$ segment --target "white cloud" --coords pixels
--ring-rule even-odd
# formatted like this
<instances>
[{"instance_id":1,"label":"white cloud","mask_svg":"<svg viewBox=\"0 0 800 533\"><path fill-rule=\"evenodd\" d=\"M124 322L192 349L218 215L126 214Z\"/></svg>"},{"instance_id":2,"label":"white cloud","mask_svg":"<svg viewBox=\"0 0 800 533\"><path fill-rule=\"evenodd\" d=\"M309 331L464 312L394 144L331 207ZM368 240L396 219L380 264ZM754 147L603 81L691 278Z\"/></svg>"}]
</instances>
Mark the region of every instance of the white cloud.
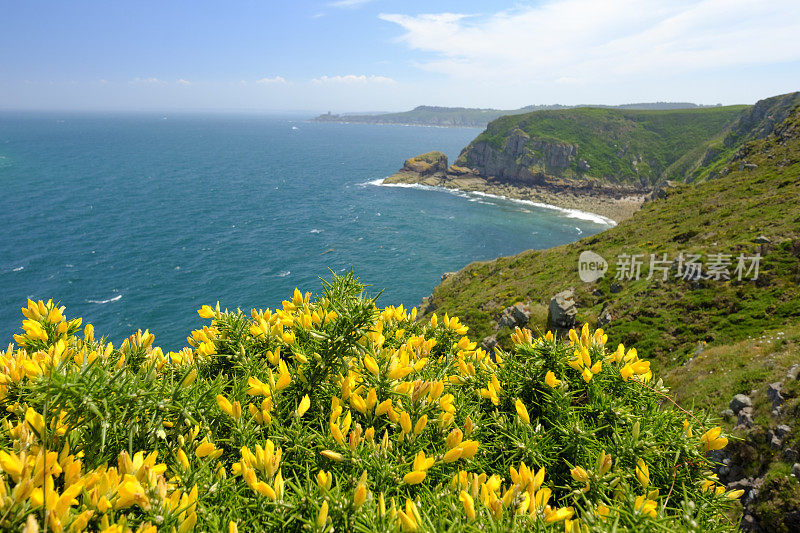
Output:
<instances>
[{"instance_id":1,"label":"white cloud","mask_svg":"<svg viewBox=\"0 0 800 533\"><path fill-rule=\"evenodd\" d=\"M415 15L381 14L379 18L400 25L406 32L398 39L412 49L427 53L428 58L416 64L422 69L458 78L479 81L501 81L574 83L580 80L607 80L656 74L673 75L679 73L722 68L787 62L800 60L800 3L795 0L775 0L768 2L749 0L551 0L538 5L481 16L458 13L446 13Z\"/></svg>"},{"instance_id":2,"label":"white cloud","mask_svg":"<svg viewBox=\"0 0 800 533\"><path fill-rule=\"evenodd\" d=\"M397 82L391 78L387 77L371 75L357 75L349 74L350 75L325 76L325 75L312 79L312 83L319 84L347 84L354 85L375 84L394 84Z\"/></svg>"},{"instance_id":3,"label":"white cloud","mask_svg":"<svg viewBox=\"0 0 800 533\"><path fill-rule=\"evenodd\" d=\"M179 79L178 79L176 83L177 83L180 85L188 86L192 84L191 82L182 78L181 78Z\"/></svg>"},{"instance_id":4,"label":"white cloud","mask_svg":"<svg viewBox=\"0 0 800 533\"><path fill-rule=\"evenodd\" d=\"M356 8L371 2L372 0L337 0L328 4L329 6L339 8Z\"/></svg>"},{"instance_id":5,"label":"white cloud","mask_svg":"<svg viewBox=\"0 0 800 533\"><path fill-rule=\"evenodd\" d=\"M267 78L267 77L256 80L256 83L261 85L284 84L287 82L282 76L276 76L272 78Z\"/></svg>"},{"instance_id":6,"label":"white cloud","mask_svg":"<svg viewBox=\"0 0 800 533\"><path fill-rule=\"evenodd\" d=\"M168 83L155 77L149 77L145 78L137 77L130 82L133 84L137 84L160 85L165 85Z\"/></svg>"}]
</instances>

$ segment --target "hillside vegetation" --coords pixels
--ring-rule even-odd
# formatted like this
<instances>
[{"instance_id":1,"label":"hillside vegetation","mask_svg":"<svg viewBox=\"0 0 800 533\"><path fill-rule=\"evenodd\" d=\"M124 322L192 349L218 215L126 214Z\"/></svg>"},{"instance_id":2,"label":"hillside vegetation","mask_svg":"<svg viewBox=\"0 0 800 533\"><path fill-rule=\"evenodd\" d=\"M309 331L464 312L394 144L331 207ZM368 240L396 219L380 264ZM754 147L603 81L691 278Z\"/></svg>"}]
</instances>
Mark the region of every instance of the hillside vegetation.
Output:
<instances>
[{"instance_id":1,"label":"hillside vegetation","mask_svg":"<svg viewBox=\"0 0 800 533\"><path fill-rule=\"evenodd\" d=\"M461 154L455 164L479 170L479 174L520 181L538 181L547 176L570 179L594 178L614 183L629 183L645 186L676 177L681 169L671 167L690 151L697 150L697 158L703 155L702 145L718 137L747 110L748 106L729 106L725 107L664 111L590 108L542 111L515 116L505 116L493 121Z\"/></svg>"},{"instance_id":2,"label":"hillside vegetation","mask_svg":"<svg viewBox=\"0 0 800 533\"><path fill-rule=\"evenodd\" d=\"M554 293L574 286L581 319L593 323L604 309L614 318L605 328L615 341L635 344L654 357L658 368L671 368L689 359L699 342L725 344L800 321L800 190L800 114L796 109L768 138L748 143L720 170L725 176L694 185L682 185L665 189L660 198L646 203L632 218L596 236L548 250L533 250L491 261L471 264L435 288L432 300L437 309L461 316L481 337L495 333L495 323L504 307L519 301L546 306ZM681 254L701 254L705 263L711 254L730 254L732 274L740 253L748 257L761 252L758 280L676 279L676 264L664 282L659 271L653 280L647 280L651 253L674 261ZM578 276L578 255L587 249L596 252L607 260L611 268L605 277L594 283L583 283ZM643 254L640 280L614 279L617 256ZM543 313L532 327L544 328ZM760 236L766 237L768 244L753 243ZM501 340L509 334L503 328L497 333Z\"/></svg>"},{"instance_id":3,"label":"hillside vegetation","mask_svg":"<svg viewBox=\"0 0 800 533\"><path fill-rule=\"evenodd\" d=\"M207 322L188 337L190 347L164 354L149 331L135 333L117 348L52 302L30 302L23 309L23 330L0 356L0 398L4 407L0 432L0 528L5 531L102 531L108 533L239 531L475 531L598 532L734 531L738 520L727 515L743 490L726 490L711 472L714 453L728 446L728 439L708 416L661 405L667 393L634 348L610 347L602 330L572 330L569 344L518 329L509 353L491 357L466 335L467 329L455 316L419 321L401 306L378 309L352 273L327 283L317 297L298 291L279 308L227 311L205 305L197 313Z\"/></svg>"}]
</instances>

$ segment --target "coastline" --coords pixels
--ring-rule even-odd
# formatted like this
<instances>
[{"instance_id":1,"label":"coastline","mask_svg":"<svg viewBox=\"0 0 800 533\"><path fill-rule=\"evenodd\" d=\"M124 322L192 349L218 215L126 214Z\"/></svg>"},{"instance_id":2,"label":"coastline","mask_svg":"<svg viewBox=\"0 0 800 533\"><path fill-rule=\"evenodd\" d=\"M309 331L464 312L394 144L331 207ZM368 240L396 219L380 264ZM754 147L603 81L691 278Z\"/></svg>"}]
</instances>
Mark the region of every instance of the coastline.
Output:
<instances>
[{"instance_id":1,"label":"coastline","mask_svg":"<svg viewBox=\"0 0 800 533\"><path fill-rule=\"evenodd\" d=\"M566 187L521 186L483 178L473 175L462 177L455 177L436 175L422 176L416 173L400 172L382 180L380 185L393 186L419 186L462 191L506 199L530 202L535 206L574 212L577 218L594 219L612 226L632 216L645 201L647 194L643 192L620 191L612 195L599 190L586 191L570 189ZM579 212L589 216L581 217Z\"/></svg>"}]
</instances>

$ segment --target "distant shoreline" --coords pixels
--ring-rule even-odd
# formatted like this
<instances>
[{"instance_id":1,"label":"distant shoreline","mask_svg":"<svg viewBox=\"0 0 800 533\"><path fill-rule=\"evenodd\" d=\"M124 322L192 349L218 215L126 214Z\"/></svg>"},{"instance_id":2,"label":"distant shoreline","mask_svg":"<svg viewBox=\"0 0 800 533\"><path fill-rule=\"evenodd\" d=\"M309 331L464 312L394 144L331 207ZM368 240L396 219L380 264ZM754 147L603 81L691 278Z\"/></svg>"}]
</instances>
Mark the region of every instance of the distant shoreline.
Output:
<instances>
[{"instance_id":1,"label":"distant shoreline","mask_svg":"<svg viewBox=\"0 0 800 533\"><path fill-rule=\"evenodd\" d=\"M361 121L356 120L352 121L336 120L322 120L310 119L305 122L313 123L330 124L357 124L362 125L385 126L414 127L443 128L450 129L454 128L465 129L485 129L488 124L476 125L450 125L436 124L414 123L379 122Z\"/></svg>"}]
</instances>

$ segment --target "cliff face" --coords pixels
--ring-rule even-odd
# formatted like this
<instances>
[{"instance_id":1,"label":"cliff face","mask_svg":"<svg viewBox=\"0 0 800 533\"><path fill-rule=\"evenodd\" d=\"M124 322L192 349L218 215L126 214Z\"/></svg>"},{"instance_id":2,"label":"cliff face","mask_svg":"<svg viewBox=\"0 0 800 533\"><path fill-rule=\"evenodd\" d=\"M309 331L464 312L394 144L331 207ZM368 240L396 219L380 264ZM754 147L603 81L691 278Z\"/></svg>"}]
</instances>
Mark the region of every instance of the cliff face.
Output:
<instances>
[{"instance_id":1,"label":"cliff face","mask_svg":"<svg viewBox=\"0 0 800 533\"><path fill-rule=\"evenodd\" d=\"M488 141L476 141L463 151L456 163L457 165L475 169L483 175L503 180L540 185L544 183L547 175L562 176L573 164L578 153L578 145L570 143L535 139L519 128L515 128L504 141L500 148L496 148Z\"/></svg>"},{"instance_id":2,"label":"cliff face","mask_svg":"<svg viewBox=\"0 0 800 533\"><path fill-rule=\"evenodd\" d=\"M696 159L690 168L685 168L683 173L686 181L701 181L705 179L714 179L720 177L727 162L741 145L749 141L763 139L770 135L776 127L785 121L800 103L800 91L763 99L759 101L745 112L735 121L717 138L705 144L702 155Z\"/></svg>"}]
</instances>

